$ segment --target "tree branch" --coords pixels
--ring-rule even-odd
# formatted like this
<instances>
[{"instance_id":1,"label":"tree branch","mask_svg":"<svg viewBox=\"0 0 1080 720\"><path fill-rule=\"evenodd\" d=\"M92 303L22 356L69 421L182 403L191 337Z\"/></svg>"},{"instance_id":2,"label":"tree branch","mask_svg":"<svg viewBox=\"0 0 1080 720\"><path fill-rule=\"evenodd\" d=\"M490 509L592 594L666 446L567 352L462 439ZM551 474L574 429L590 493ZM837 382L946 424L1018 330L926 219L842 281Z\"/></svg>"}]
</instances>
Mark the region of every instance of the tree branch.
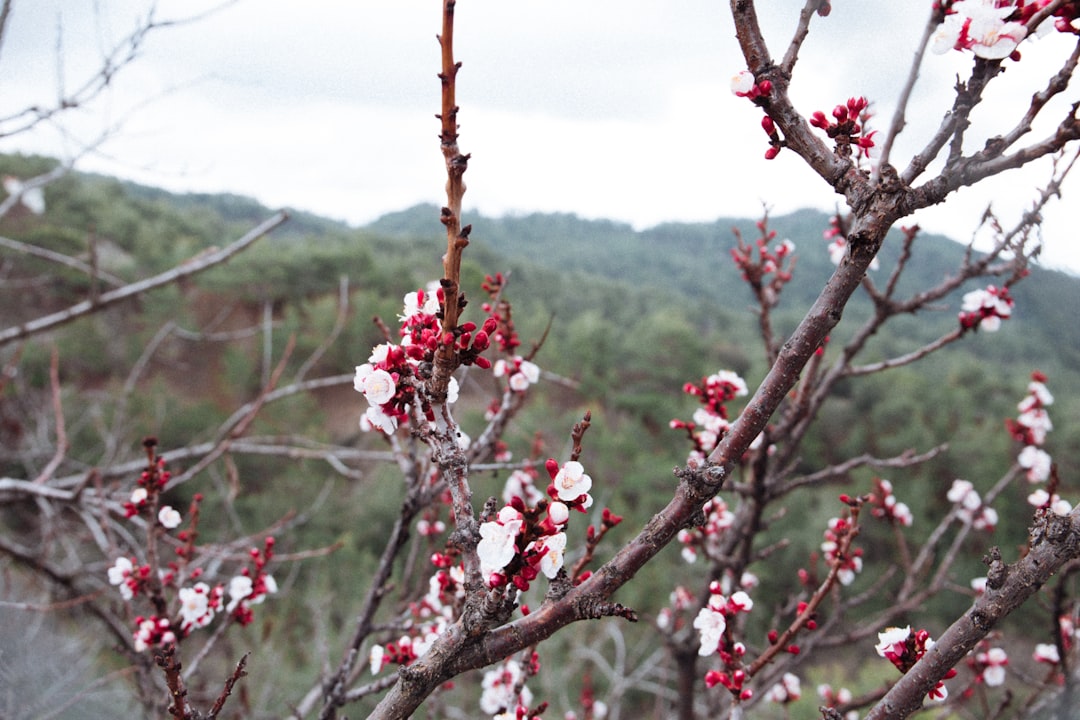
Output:
<instances>
[{"instance_id":1,"label":"tree branch","mask_svg":"<svg viewBox=\"0 0 1080 720\"><path fill-rule=\"evenodd\" d=\"M0 331L0 346L51 329L119 302L139 295L153 289L170 284L179 279L193 275L226 261L287 220L289 215L284 211L279 212L251 230L239 239L226 247L152 277L129 284L99 296L96 301L83 301L61 311Z\"/></svg>"}]
</instances>

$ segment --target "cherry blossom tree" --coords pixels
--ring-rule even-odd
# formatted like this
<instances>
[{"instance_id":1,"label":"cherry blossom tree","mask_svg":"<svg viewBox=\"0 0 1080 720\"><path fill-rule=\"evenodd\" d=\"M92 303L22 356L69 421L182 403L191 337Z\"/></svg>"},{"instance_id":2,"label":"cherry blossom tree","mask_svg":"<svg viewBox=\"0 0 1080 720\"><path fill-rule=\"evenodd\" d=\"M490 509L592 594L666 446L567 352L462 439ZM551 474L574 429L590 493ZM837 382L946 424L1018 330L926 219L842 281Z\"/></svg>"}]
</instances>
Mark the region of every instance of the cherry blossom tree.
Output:
<instances>
[{"instance_id":1,"label":"cherry blossom tree","mask_svg":"<svg viewBox=\"0 0 1080 720\"><path fill-rule=\"evenodd\" d=\"M407 718L466 672L482 672L479 712L500 718L539 718L549 710L536 682L548 671L540 643L587 620L629 624L646 618L612 597L669 545L701 569L699 587L664 587L671 600L653 619L658 647L675 671L639 680L678 688L669 709L679 717L745 717L810 695L806 671L838 647L862 647L867 661L899 672L888 685L863 697L825 684L816 689L823 717L903 718L935 704L985 717L1065 717L1074 704L1077 604L1062 581L1050 595L1055 631L1032 648L1032 661L1049 674L1023 703L989 710L986 690L1002 686L1015 664L994 633L1002 620L1029 601L1056 573L1073 574L1080 556L1080 513L1069 504L1066 478L1047 451L1053 379L1035 371L1005 431L1015 442L1015 457L1001 457L1002 475L990 486L956 477L947 491L948 510L917 535L907 529L931 520L915 516L898 484L883 478L835 497L835 516L820 528L822 541L773 613L754 599L758 568L785 540L772 532L772 519L804 494L864 468L882 474L901 473L946 451L941 445L880 457L868 452L810 472L799 465L805 442L841 383L912 364L976 333L993 333L1013 316L1012 288L1029 273L1040 209L1057 194L1074 161L1080 129L1073 100L1041 138L1029 139L1032 129L1067 93L1080 52L1080 4L1058 0L964 0L928 4L925 29L890 124L871 131L871 100L852 95L828 110L797 108L788 91L812 23L831 21L828 0L808 0L778 61L759 25L754 1L732 0L730 8L746 68L735 69L730 89L760 116L763 163L793 152L842 198L845 206L824 231L835 270L794 330L783 337L773 320L802 250L776 236L763 216L752 239L737 233L732 257L754 298L762 351L769 370L755 387L729 368L715 368L681 388L699 405L689 419L672 419L673 442L685 443L687 462L676 470L672 495L616 549L603 541L613 528L631 523L620 508L597 507L593 494L612 478L582 462L593 419L587 413L569 429L569 452L560 459L535 446L526 460L514 461L503 438L509 423L544 384L541 338L525 351L513 321L513 284L494 270L481 287L482 304L466 297L461 268L472 230L461 215L469 157L459 146L454 0L444 0L442 12L440 146L446 166L445 252L438 282L423 288L403 288L403 308L394 325L378 320L384 341L359 355L354 373L279 387L279 370L252 404L239 410L208 447L159 451L154 438L145 439L145 461L108 472L136 478L123 487L100 485L100 475L61 477L49 466L34 480L0 479L0 494L74 511L82 524L56 527L96 538L104 556L96 583L125 602L125 612L94 610L147 679L137 685L151 708L163 681L170 714L183 718L218 717L246 673L243 655L201 710L189 695L190 676L218 637L262 611L261 602L277 593L275 530L208 549L199 542L200 499L184 510L166 505L161 494L240 448L245 430L268 401L315 387L354 385L359 423L402 475L400 507L375 568L356 597L337 599L349 612L340 656L288 710L292 717L337 718L354 704L378 697L370 718ZM988 217L996 241L987 253L969 249L959 267L909 296L898 289L921 234L914 224L888 234L901 221L966 187L1042 158L1053 158L1051 177L1011 228ZM1074 47L1017 112L1018 119L982 133L991 140L972 143L973 114L992 82L1049 34L1071 38ZM930 52L963 53L971 63L938 127L904 166L893 156L920 68ZM866 360L868 341L900 318L945 302L972 284L956 305L956 326L930 343L884 359ZM993 501L1013 485L1034 486L1022 512L1033 519L1023 552L993 547L987 537L1001 521ZM454 414L468 378L488 372L498 388L476 438L466 436ZM938 637L908 619L963 581L972 602ZM878 522L891 536L896 559L889 568L872 565L860 546L860 532ZM574 718L618 713L620 693L600 697L583 681ZM974 541L985 546L985 578L954 577L960 548ZM44 559L5 539L0 549L62 582L74 582ZM502 497L473 498L476 475L490 469L507 475ZM855 293L864 294L874 311L852 329L837 327ZM893 267L876 269L883 244L896 241L901 251ZM870 572L878 579L856 594L850 587ZM177 559L161 561L163 545L171 546ZM193 465L176 475L168 468L185 460Z\"/></svg>"}]
</instances>

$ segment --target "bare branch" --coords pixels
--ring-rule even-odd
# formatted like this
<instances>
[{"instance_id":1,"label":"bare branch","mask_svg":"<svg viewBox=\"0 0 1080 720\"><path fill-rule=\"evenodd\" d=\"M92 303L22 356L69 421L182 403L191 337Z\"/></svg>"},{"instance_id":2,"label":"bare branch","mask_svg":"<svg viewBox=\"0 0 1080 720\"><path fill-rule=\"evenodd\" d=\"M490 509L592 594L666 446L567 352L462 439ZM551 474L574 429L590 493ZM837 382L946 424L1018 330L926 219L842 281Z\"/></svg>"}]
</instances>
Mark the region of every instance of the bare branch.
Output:
<instances>
[{"instance_id":1,"label":"bare branch","mask_svg":"<svg viewBox=\"0 0 1080 720\"><path fill-rule=\"evenodd\" d=\"M0 331L0 346L51 329L119 302L137 296L150 290L170 284L179 279L193 275L226 261L287 220L287 212L281 211L254 228L238 240L219 250L155 276L129 284L99 296L96 302L84 301L58 312Z\"/></svg>"}]
</instances>

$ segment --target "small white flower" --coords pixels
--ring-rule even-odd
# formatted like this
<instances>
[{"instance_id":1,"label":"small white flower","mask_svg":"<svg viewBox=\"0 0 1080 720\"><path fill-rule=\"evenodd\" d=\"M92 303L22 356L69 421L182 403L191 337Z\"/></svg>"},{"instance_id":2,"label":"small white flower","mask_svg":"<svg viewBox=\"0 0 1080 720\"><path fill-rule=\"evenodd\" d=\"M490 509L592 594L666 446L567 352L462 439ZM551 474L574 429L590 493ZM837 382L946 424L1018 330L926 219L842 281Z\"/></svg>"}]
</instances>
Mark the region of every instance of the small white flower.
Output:
<instances>
[{"instance_id":1,"label":"small white flower","mask_svg":"<svg viewBox=\"0 0 1080 720\"><path fill-rule=\"evenodd\" d=\"M354 379L354 388L365 396L371 406L381 405L392 399L396 392L396 384L392 375L383 369L375 369L371 364L365 364L356 367L356 371Z\"/></svg>"},{"instance_id":2,"label":"small white flower","mask_svg":"<svg viewBox=\"0 0 1080 720\"><path fill-rule=\"evenodd\" d=\"M754 75L747 70L742 70L731 76L730 86L733 94L747 94L752 90L755 84L755 80Z\"/></svg>"},{"instance_id":3,"label":"small white flower","mask_svg":"<svg viewBox=\"0 0 1080 720\"><path fill-rule=\"evenodd\" d=\"M482 573L485 577L504 568L513 558L517 552L515 543L523 522L521 514L509 505L500 510L498 518L494 521L481 523L480 530L481 539L477 546L477 553L481 562Z\"/></svg>"},{"instance_id":4,"label":"small white flower","mask_svg":"<svg viewBox=\"0 0 1080 720\"><path fill-rule=\"evenodd\" d=\"M416 314L420 314L435 315L439 309L439 303L436 294L432 292L425 292L423 305L419 304L419 292L409 292L404 297L404 306L402 315L398 316L400 321L404 321Z\"/></svg>"},{"instance_id":5,"label":"small white flower","mask_svg":"<svg viewBox=\"0 0 1080 720\"><path fill-rule=\"evenodd\" d=\"M1037 644L1032 658L1037 662L1041 662L1051 664L1058 664L1060 661L1060 656L1057 647L1052 644Z\"/></svg>"},{"instance_id":6,"label":"small white flower","mask_svg":"<svg viewBox=\"0 0 1080 720\"><path fill-rule=\"evenodd\" d=\"M717 652L720 641L726 628L726 619L723 614L709 607L701 609L693 623L693 627L699 631L701 641L698 656L707 656Z\"/></svg>"},{"instance_id":7,"label":"small white flower","mask_svg":"<svg viewBox=\"0 0 1080 720\"><path fill-rule=\"evenodd\" d=\"M910 625L902 628L894 627L888 628L883 632L878 633L879 638L879 642L875 647L876 652L882 657L888 658L890 651L896 654L902 654L902 650L898 653L895 649L897 645L903 646L911 633Z\"/></svg>"},{"instance_id":8,"label":"small white flower","mask_svg":"<svg viewBox=\"0 0 1080 720\"><path fill-rule=\"evenodd\" d=\"M1018 464L1027 471L1026 476L1030 483L1044 482L1049 478L1052 462L1051 456L1042 449L1031 445L1024 447L1017 457Z\"/></svg>"},{"instance_id":9,"label":"small white flower","mask_svg":"<svg viewBox=\"0 0 1080 720\"><path fill-rule=\"evenodd\" d=\"M533 362L526 360L521 360L518 370L527 380L530 384L534 384L538 382L540 373L539 367Z\"/></svg>"},{"instance_id":10,"label":"small white flower","mask_svg":"<svg viewBox=\"0 0 1080 720\"><path fill-rule=\"evenodd\" d=\"M146 501L148 496L148 492L146 488L142 487L136 487L131 494L130 502L133 504L138 505Z\"/></svg>"},{"instance_id":11,"label":"small white flower","mask_svg":"<svg viewBox=\"0 0 1080 720\"><path fill-rule=\"evenodd\" d=\"M109 583L118 587L118 589L123 599L128 600L132 599L134 594L132 589L126 581L133 571L134 567L130 559L123 557L119 557L111 567L107 571Z\"/></svg>"},{"instance_id":12,"label":"small white flower","mask_svg":"<svg viewBox=\"0 0 1080 720\"><path fill-rule=\"evenodd\" d=\"M166 505L159 510L158 519L162 526L168 529L173 529L179 526L182 520L180 513L170 506Z\"/></svg>"},{"instance_id":13,"label":"small white flower","mask_svg":"<svg viewBox=\"0 0 1080 720\"><path fill-rule=\"evenodd\" d=\"M192 587L179 588L178 595L181 604L180 611L182 625L198 628L208 625L213 620L214 612L209 606L211 588L205 583L200 582Z\"/></svg>"},{"instance_id":14,"label":"small white flower","mask_svg":"<svg viewBox=\"0 0 1080 720\"><path fill-rule=\"evenodd\" d=\"M225 610L230 613L236 608L238 604L252 593L253 587L253 582L249 576L241 575L232 577L228 586L228 593L230 597L230 601Z\"/></svg>"},{"instance_id":15,"label":"small white flower","mask_svg":"<svg viewBox=\"0 0 1080 720\"><path fill-rule=\"evenodd\" d=\"M563 566L564 554L567 542L566 533L560 532L553 535L547 536L541 540L536 549L543 554L540 563L541 572L550 579L554 578Z\"/></svg>"},{"instance_id":16,"label":"small white flower","mask_svg":"<svg viewBox=\"0 0 1080 720\"><path fill-rule=\"evenodd\" d=\"M750 612L754 605L753 601L747 593L743 591L737 591L730 596L728 603L740 612Z\"/></svg>"},{"instance_id":17,"label":"small white flower","mask_svg":"<svg viewBox=\"0 0 1080 720\"><path fill-rule=\"evenodd\" d=\"M369 658L369 662L372 675L376 675L381 671L385 650L382 645L373 645L370 651Z\"/></svg>"},{"instance_id":18,"label":"small white flower","mask_svg":"<svg viewBox=\"0 0 1080 720\"><path fill-rule=\"evenodd\" d=\"M367 410L361 418L360 425L362 430L367 431L373 429L377 429L389 435L396 430L398 423L397 418L389 415L384 412L381 407L372 405Z\"/></svg>"},{"instance_id":19,"label":"small white flower","mask_svg":"<svg viewBox=\"0 0 1080 720\"><path fill-rule=\"evenodd\" d=\"M565 501L573 501L590 490L592 483L591 477L585 473L582 464L577 461L570 461L561 467L553 481L559 499Z\"/></svg>"}]
</instances>

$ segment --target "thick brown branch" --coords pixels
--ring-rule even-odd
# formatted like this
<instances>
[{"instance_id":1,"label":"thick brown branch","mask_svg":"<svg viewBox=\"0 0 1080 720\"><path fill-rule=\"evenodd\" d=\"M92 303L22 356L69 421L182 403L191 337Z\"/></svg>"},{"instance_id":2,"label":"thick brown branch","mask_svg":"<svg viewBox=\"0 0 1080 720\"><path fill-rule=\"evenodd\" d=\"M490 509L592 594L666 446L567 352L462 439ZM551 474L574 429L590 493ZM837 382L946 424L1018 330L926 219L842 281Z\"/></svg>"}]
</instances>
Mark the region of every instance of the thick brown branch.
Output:
<instances>
[{"instance_id":1,"label":"thick brown branch","mask_svg":"<svg viewBox=\"0 0 1080 720\"><path fill-rule=\"evenodd\" d=\"M926 695L998 622L1025 602L1068 561L1080 555L1080 508L1065 517L1051 515L1037 520L1030 550L1026 556L1005 569L1003 581L995 587L988 586L987 590L962 617L952 624L915 666L902 677L867 716L866 720L896 720L908 717L921 708Z\"/></svg>"}]
</instances>

